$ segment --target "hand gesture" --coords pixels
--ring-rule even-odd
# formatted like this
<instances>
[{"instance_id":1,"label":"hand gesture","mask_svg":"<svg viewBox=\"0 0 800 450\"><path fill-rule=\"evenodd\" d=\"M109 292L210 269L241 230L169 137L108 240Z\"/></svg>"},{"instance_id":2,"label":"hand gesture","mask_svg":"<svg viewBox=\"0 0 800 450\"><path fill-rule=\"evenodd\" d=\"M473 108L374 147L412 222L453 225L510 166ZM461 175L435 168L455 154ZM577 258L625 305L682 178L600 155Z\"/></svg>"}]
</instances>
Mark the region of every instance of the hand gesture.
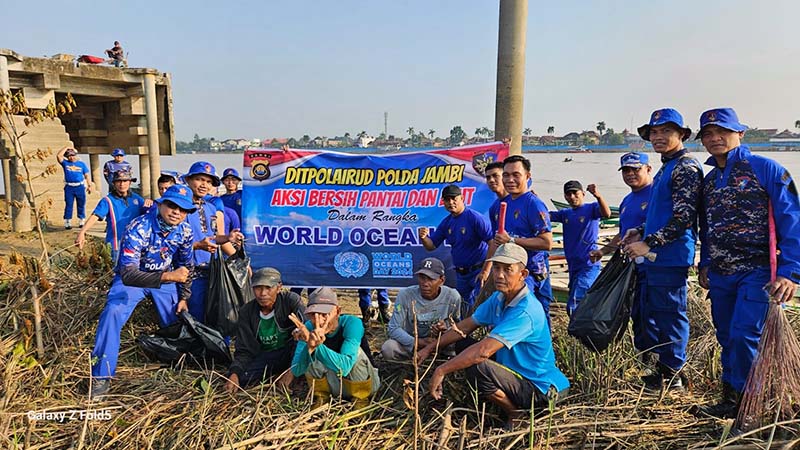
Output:
<instances>
[{"instance_id":1,"label":"hand gesture","mask_svg":"<svg viewBox=\"0 0 800 450\"><path fill-rule=\"evenodd\" d=\"M587 191L597 198L600 195L598 190L596 184L589 184L587 187Z\"/></svg>"},{"instance_id":2,"label":"hand gesture","mask_svg":"<svg viewBox=\"0 0 800 450\"><path fill-rule=\"evenodd\" d=\"M418 228L418 235L420 240L423 240L429 236L429 228L427 227L420 227L422 228Z\"/></svg>"},{"instance_id":3,"label":"hand gesture","mask_svg":"<svg viewBox=\"0 0 800 450\"><path fill-rule=\"evenodd\" d=\"M444 375L437 369L433 373L429 386L429 390L432 397L436 400L441 400L443 393L443 385Z\"/></svg>"},{"instance_id":4,"label":"hand gesture","mask_svg":"<svg viewBox=\"0 0 800 450\"><path fill-rule=\"evenodd\" d=\"M233 229L235 230L231 230L231 231L227 237L228 241L229 242L236 246L239 246L244 240L244 236L240 231L239 229Z\"/></svg>"},{"instance_id":5,"label":"hand gesture","mask_svg":"<svg viewBox=\"0 0 800 450\"><path fill-rule=\"evenodd\" d=\"M215 253L217 248L217 244L212 240L214 239L210 237L206 237L201 241L197 242L195 245L195 250L201 250L206 251L210 253Z\"/></svg>"},{"instance_id":6,"label":"hand gesture","mask_svg":"<svg viewBox=\"0 0 800 450\"><path fill-rule=\"evenodd\" d=\"M153 200L148 198L149 199L145 199L143 205L146 208L150 208L154 203L154 201Z\"/></svg>"},{"instance_id":7,"label":"hand gesture","mask_svg":"<svg viewBox=\"0 0 800 450\"><path fill-rule=\"evenodd\" d=\"M85 243L85 229L86 228L82 229L81 230L76 237L75 242L75 244L80 248L78 249L83 249L83 247Z\"/></svg>"},{"instance_id":8,"label":"hand gesture","mask_svg":"<svg viewBox=\"0 0 800 450\"><path fill-rule=\"evenodd\" d=\"M604 255L602 251L598 250L591 250L589 254L589 258L592 263L594 263L601 260Z\"/></svg>"},{"instance_id":9,"label":"hand gesture","mask_svg":"<svg viewBox=\"0 0 800 450\"><path fill-rule=\"evenodd\" d=\"M439 321L433 324L430 329L430 334L434 337L447 331L448 330L448 326L447 325L443 320L439 320Z\"/></svg>"},{"instance_id":10,"label":"hand gesture","mask_svg":"<svg viewBox=\"0 0 800 450\"><path fill-rule=\"evenodd\" d=\"M182 266L172 271L168 272L169 281L180 283L184 283L188 281L190 274L189 270L185 267Z\"/></svg>"}]
</instances>

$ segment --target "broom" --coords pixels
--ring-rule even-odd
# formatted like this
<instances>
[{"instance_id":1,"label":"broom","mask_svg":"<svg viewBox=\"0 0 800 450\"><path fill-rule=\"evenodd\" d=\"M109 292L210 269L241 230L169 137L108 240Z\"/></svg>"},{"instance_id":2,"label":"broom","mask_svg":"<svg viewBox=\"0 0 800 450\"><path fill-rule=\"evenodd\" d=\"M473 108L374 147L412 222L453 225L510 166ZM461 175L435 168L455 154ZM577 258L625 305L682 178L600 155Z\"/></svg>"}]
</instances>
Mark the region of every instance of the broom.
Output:
<instances>
[{"instance_id":1,"label":"broom","mask_svg":"<svg viewBox=\"0 0 800 450\"><path fill-rule=\"evenodd\" d=\"M493 294L496 289L492 276L489 276L483 284L477 296L471 309L471 312L474 312L480 304L484 302L487 298ZM505 202L500 202L498 218L498 233L502 233L505 232L505 226L507 203Z\"/></svg>"},{"instance_id":2,"label":"broom","mask_svg":"<svg viewBox=\"0 0 800 450\"><path fill-rule=\"evenodd\" d=\"M752 430L769 422L788 419L794 415L794 410L800 400L800 344L785 314L783 307L776 302L770 301L762 335L759 343L757 356L751 367L741 400L736 422L739 429L743 431ZM772 204L769 202L769 234L771 282L775 282L777 267L777 242Z\"/></svg>"}]
</instances>

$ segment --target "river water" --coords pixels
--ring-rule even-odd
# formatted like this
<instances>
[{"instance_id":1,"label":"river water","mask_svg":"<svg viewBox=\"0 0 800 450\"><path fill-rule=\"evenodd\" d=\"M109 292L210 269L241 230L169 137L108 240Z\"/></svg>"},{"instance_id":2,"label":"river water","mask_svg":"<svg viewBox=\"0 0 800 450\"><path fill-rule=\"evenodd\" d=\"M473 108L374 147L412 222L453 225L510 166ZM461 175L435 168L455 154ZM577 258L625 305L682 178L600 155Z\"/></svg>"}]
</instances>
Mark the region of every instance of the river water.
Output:
<instances>
[{"instance_id":1,"label":"river water","mask_svg":"<svg viewBox=\"0 0 800 450\"><path fill-rule=\"evenodd\" d=\"M563 200L563 184L572 178L579 181L585 186L591 183L597 184L599 190L611 205L617 205L630 190L623 182L618 170L620 153L524 153L532 162L533 189L551 207L549 199ZM211 153L207 154L182 154L161 157L161 166L163 170L187 171L192 163L200 160L207 161L215 166L219 175L227 167L235 167L241 171L242 154L226 153ZM800 152L759 152L759 154L776 160L787 168L794 175L800 174ZM657 154L649 153L650 161L655 173L661 165ZM134 168L134 173L138 173L138 157L127 157ZM694 152L695 156L704 163L708 156L705 152ZM101 156L100 165L104 164L110 157ZM81 159L88 164L88 155L81 155ZM572 157L572 162L563 162L568 157ZM103 191L107 192L107 186L103 182ZM90 210L95 205L86 205ZM587 198L591 201L591 195L587 193Z\"/></svg>"}]
</instances>

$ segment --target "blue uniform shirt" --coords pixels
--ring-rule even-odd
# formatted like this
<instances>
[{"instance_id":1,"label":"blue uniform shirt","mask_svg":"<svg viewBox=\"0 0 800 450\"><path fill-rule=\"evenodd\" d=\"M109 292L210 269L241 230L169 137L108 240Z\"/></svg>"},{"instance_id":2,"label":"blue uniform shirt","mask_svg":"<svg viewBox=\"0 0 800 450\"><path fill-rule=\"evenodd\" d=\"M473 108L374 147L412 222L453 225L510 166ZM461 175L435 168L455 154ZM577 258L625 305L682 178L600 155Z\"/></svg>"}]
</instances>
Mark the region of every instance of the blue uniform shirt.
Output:
<instances>
[{"instance_id":1,"label":"blue uniform shirt","mask_svg":"<svg viewBox=\"0 0 800 450\"><path fill-rule=\"evenodd\" d=\"M597 248L596 243L598 238L601 213L599 203L586 203L576 208L570 208L549 212L551 222L561 222L563 226L564 250L570 273L594 265L600 265L599 261L593 264L589 259L589 252Z\"/></svg>"},{"instance_id":2,"label":"blue uniform shirt","mask_svg":"<svg viewBox=\"0 0 800 450\"><path fill-rule=\"evenodd\" d=\"M501 200L496 200L490 211L490 219L492 227L492 233L496 234L498 230L499 212L499 203L504 200L507 204L505 228L507 233L512 237L519 237L528 238L535 237L545 232L551 232L551 226L547 207L536 195L528 191L513 200L510 194ZM531 274L542 274L547 272L549 252L541 250L532 250L526 249L529 258L527 267Z\"/></svg>"},{"instance_id":3,"label":"blue uniform shirt","mask_svg":"<svg viewBox=\"0 0 800 450\"><path fill-rule=\"evenodd\" d=\"M61 165L64 171L64 181L68 183L81 183L85 182L85 175L90 173L88 168L85 163L79 160L75 161L74 163L65 158L62 160Z\"/></svg>"},{"instance_id":4,"label":"blue uniform shirt","mask_svg":"<svg viewBox=\"0 0 800 450\"><path fill-rule=\"evenodd\" d=\"M658 258L653 262L645 259L644 266L670 267L688 267L694 265L695 253L695 243L697 236L697 213L702 185L702 169L699 162L683 149L668 158L662 157L663 164L653 180L651 196L648 206L646 221L644 225L644 239Z\"/></svg>"},{"instance_id":5,"label":"blue uniform shirt","mask_svg":"<svg viewBox=\"0 0 800 450\"><path fill-rule=\"evenodd\" d=\"M127 197L123 198L113 194L103 197L95 208L92 214L96 216L101 220L107 220L106 235L105 242L111 244L113 250L118 250L119 244L126 228L133 219L146 212L144 206L144 201L142 197L137 194L131 192Z\"/></svg>"},{"instance_id":6,"label":"blue uniform shirt","mask_svg":"<svg viewBox=\"0 0 800 450\"><path fill-rule=\"evenodd\" d=\"M769 266L768 202L772 202L779 251L777 274L798 283L800 279L800 200L791 176L785 168L775 161L752 153L745 144L730 151L724 168L718 168L715 157L710 157L706 163L714 168L705 176L701 221L701 267L708 267L723 275L746 272L756 268Z\"/></svg>"},{"instance_id":7,"label":"blue uniform shirt","mask_svg":"<svg viewBox=\"0 0 800 450\"><path fill-rule=\"evenodd\" d=\"M542 305L526 287L506 307L503 295L497 291L478 307L471 318L479 325L492 327L488 336L504 344L494 355L496 361L533 383L540 392L547 393L551 384L558 391L568 388L570 384L568 380L555 364L555 357L548 324Z\"/></svg>"},{"instance_id":8,"label":"blue uniform shirt","mask_svg":"<svg viewBox=\"0 0 800 450\"><path fill-rule=\"evenodd\" d=\"M646 220L647 208L649 203L649 199L652 191L652 183L638 191L631 192L625 196L620 205L619 224L620 235L623 237L628 230L637 228L644 224Z\"/></svg>"},{"instance_id":9,"label":"blue uniform shirt","mask_svg":"<svg viewBox=\"0 0 800 450\"><path fill-rule=\"evenodd\" d=\"M243 191L239 190L232 194L225 194L220 196L220 198L223 203L225 207L230 208L234 210L241 221L242 207L242 192Z\"/></svg>"},{"instance_id":10,"label":"blue uniform shirt","mask_svg":"<svg viewBox=\"0 0 800 450\"><path fill-rule=\"evenodd\" d=\"M217 206L222 207L222 202L216 197L207 195L200 201L194 203L198 209L194 212L187 215L186 221L191 228L193 236L194 242L198 242L207 237L212 237L216 236L216 216ZM198 250L193 252L193 258L195 266L201 266L206 265L210 262L211 254L203 250Z\"/></svg>"},{"instance_id":11,"label":"blue uniform shirt","mask_svg":"<svg viewBox=\"0 0 800 450\"><path fill-rule=\"evenodd\" d=\"M186 221L180 223L164 234L158 220L158 211L154 210L136 218L131 222L121 243L121 252L117 267L118 274L122 267L133 266L144 272L162 272L178 267L192 268L192 231Z\"/></svg>"},{"instance_id":12,"label":"blue uniform shirt","mask_svg":"<svg viewBox=\"0 0 800 450\"><path fill-rule=\"evenodd\" d=\"M104 164L103 171L104 177L109 185L113 185L113 174L118 171L122 170L123 171L132 172L132 168L130 162L124 161L118 163L112 159Z\"/></svg>"},{"instance_id":13,"label":"blue uniform shirt","mask_svg":"<svg viewBox=\"0 0 800 450\"><path fill-rule=\"evenodd\" d=\"M451 213L442 220L430 237L436 247L440 246L444 242L451 246L451 252L454 265L459 268L469 268L477 264L481 264L485 261L488 248L488 242L493 236L489 222L486 218L470 208L465 208L463 212L454 218Z\"/></svg>"}]
</instances>

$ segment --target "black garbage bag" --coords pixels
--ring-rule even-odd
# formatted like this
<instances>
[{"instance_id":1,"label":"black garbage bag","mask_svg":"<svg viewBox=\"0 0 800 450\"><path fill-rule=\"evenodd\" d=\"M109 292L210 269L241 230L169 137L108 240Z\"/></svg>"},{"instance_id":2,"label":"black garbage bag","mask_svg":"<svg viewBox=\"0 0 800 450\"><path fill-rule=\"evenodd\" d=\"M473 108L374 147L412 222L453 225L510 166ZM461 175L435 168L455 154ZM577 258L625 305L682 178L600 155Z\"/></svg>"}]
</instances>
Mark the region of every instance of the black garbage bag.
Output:
<instances>
[{"instance_id":1,"label":"black garbage bag","mask_svg":"<svg viewBox=\"0 0 800 450\"><path fill-rule=\"evenodd\" d=\"M211 260L209 268L209 285L205 302L205 320L206 324L221 332L223 336L235 336L239 308L253 298L252 291L249 280L249 271L250 259L245 253L243 247L225 260L221 251L218 247L216 254Z\"/></svg>"},{"instance_id":2,"label":"black garbage bag","mask_svg":"<svg viewBox=\"0 0 800 450\"><path fill-rule=\"evenodd\" d=\"M628 323L632 303L635 296L637 280L636 268L634 262L625 257L617 250L593 284L570 318L568 333L577 338L589 349L598 352L602 352L614 341L623 335Z\"/></svg>"},{"instance_id":3,"label":"black garbage bag","mask_svg":"<svg viewBox=\"0 0 800 450\"><path fill-rule=\"evenodd\" d=\"M138 336L136 340L138 345L151 359L169 364L175 364L185 358L201 367L205 367L211 362L227 365L232 361L230 350L223 336L217 331L195 320L188 312L184 311L179 315L179 319L176 323L160 329L153 334Z\"/></svg>"}]
</instances>

